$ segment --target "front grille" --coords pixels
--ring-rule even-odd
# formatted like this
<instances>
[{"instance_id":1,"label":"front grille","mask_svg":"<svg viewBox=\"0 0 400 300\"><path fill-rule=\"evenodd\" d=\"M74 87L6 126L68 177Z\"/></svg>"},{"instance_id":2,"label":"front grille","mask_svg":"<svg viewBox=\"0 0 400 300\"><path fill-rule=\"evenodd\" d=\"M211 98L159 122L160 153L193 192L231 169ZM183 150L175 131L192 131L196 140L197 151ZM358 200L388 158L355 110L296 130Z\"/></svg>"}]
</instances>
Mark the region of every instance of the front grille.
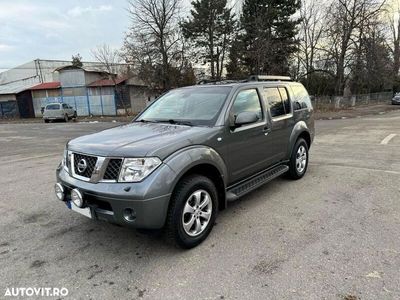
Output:
<instances>
[{"instance_id":1,"label":"front grille","mask_svg":"<svg viewBox=\"0 0 400 300\"><path fill-rule=\"evenodd\" d=\"M97 157L85 155L74 153L74 168L75 174L84 177L89 178L91 177L97 162ZM84 169L83 167L86 163L86 167Z\"/></svg>"},{"instance_id":2,"label":"front grille","mask_svg":"<svg viewBox=\"0 0 400 300\"><path fill-rule=\"evenodd\" d=\"M107 168L103 177L103 179L108 180L118 180L119 175L122 164L122 159L110 159Z\"/></svg>"}]
</instances>

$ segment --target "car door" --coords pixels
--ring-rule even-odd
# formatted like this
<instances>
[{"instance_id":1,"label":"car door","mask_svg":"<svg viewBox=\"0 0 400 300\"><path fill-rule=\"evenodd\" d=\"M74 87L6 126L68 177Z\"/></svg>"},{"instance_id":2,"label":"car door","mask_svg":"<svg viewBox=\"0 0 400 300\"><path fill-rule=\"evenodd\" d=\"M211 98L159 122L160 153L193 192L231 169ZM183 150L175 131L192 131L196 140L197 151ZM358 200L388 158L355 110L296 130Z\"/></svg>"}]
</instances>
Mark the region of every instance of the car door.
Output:
<instances>
[{"instance_id":1,"label":"car door","mask_svg":"<svg viewBox=\"0 0 400 300\"><path fill-rule=\"evenodd\" d=\"M75 115L75 111L69 104L68 107L68 112L69 116L74 116Z\"/></svg>"},{"instance_id":2,"label":"car door","mask_svg":"<svg viewBox=\"0 0 400 300\"><path fill-rule=\"evenodd\" d=\"M63 103L61 108L62 112L63 115L67 114L69 117L68 110L68 105L64 103Z\"/></svg>"},{"instance_id":3,"label":"car door","mask_svg":"<svg viewBox=\"0 0 400 300\"><path fill-rule=\"evenodd\" d=\"M272 163L277 163L288 158L287 156L290 136L294 125L293 115L292 110L293 110L292 105L287 88L284 86L267 86L263 88L263 93L262 93L264 102L271 120L270 132L269 133L269 141Z\"/></svg>"},{"instance_id":4,"label":"car door","mask_svg":"<svg viewBox=\"0 0 400 300\"><path fill-rule=\"evenodd\" d=\"M267 119L260 95L260 90L256 88L247 88L237 92L229 111L229 123L227 126L227 133L225 140L228 150L228 165L229 179L230 183L236 182L266 168L270 162L270 158L268 140L269 123ZM235 119L240 112L254 112L259 116L259 120L251 124L247 124L236 128L233 125Z\"/></svg>"}]
</instances>

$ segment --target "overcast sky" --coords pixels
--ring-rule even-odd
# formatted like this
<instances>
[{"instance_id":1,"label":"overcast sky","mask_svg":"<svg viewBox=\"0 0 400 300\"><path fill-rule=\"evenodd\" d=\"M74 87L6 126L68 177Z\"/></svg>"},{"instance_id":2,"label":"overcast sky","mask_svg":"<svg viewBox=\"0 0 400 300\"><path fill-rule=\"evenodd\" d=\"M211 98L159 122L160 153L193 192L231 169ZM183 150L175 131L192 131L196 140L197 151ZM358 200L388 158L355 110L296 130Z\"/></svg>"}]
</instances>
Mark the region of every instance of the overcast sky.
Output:
<instances>
[{"instance_id":1,"label":"overcast sky","mask_svg":"<svg viewBox=\"0 0 400 300\"><path fill-rule=\"evenodd\" d=\"M126 9L128 5L126 0L14 0L0 0L0 72L19 65L37 58L46 59L53 59L70 60L73 54L80 53L85 61L94 60L89 51L102 43L106 43L113 47L120 48L122 44L124 35L129 26L129 17ZM183 0L185 12L189 12L190 0ZM241 0L228 0L236 8L240 7ZM400 0L387 0L394 3Z\"/></svg>"},{"instance_id":2,"label":"overcast sky","mask_svg":"<svg viewBox=\"0 0 400 300\"><path fill-rule=\"evenodd\" d=\"M54 0L0 0L0 71L19 65L37 58L46 59L63 59L70 60L72 55L79 52L85 60L93 60L89 50L105 42L114 47L120 47L126 30L129 25L129 18L126 11L127 5L127 0L115 0L111 1L101 0L70 0L66 1Z\"/></svg>"}]
</instances>

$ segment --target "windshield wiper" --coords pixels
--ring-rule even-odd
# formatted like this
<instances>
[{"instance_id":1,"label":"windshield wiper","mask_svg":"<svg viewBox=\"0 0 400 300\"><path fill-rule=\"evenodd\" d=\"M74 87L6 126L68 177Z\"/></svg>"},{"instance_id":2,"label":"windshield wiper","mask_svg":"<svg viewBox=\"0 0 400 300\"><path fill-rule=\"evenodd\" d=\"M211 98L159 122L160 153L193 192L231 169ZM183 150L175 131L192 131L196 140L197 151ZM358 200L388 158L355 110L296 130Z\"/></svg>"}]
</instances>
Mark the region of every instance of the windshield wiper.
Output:
<instances>
[{"instance_id":1,"label":"windshield wiper","mask_svg":"<svg viewBox=\"0 0 400 300\"><path fill-rule=\"evenodd\" d=\"M175 125L180 125L193 126L193 125L190 121L176 120L172 119L164 120L150 120L142 119L136 122L149 123L167 123Z\"/></svg>"},{"instance_id":2,"label":"windshield wiper","mask_svg":"<svg viewBox=\"0 0 400 300\"><path fill-rule=\"evenodd\" d=\"M189 126L193 126L193 124L189 121L187 121L179 120L170 119L167 121L164 122L169 122L170 124L183 125Z\"/></svg>"},{"instance_id":3,"label":"windshield wiper","mask_svg":"<svg viewBox=\"0 0 400 300\"><path fill-rule=\"evenodd\" d=\"M142 119L138 121L135 122L148 123L157 123L157 121L152 120L148 120Z\"/></svg>"}]
</instances>

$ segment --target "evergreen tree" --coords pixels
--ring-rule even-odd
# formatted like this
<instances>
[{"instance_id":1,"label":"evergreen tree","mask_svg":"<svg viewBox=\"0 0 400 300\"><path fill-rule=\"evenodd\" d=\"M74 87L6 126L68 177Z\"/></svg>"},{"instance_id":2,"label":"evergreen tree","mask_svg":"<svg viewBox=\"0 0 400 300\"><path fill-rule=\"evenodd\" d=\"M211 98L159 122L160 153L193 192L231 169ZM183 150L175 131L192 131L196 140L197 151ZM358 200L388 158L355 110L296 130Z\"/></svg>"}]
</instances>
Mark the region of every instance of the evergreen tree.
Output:
<instances>
[{"instance_id":1,"label":"evergreen tree","mask_svg":"<svg viewBox=\"0 0 400 300\"><path fill-rule=\"evenodd\" d=\"M199 57L210 64L211 74L212 79L220 79L222 75L226 58L227 50L232 41L232 37L234 33L236 22L230 8L227 8L227 0L197 0L192 2L191 18L181 23L181 27L186 38L194 42L195 47L200 49Z\"/></svg>"},{"instance_id":2,"label":"evergreen tree","mask_svg":"<svg viewBox=\"0 0 400 300\"><path fill-rule=\"evenodd\" d=\"M229 61L226 67L227 74L227 78L230 79L243 79L247 78L249 74L246 70L243 65L243 59L241 51L243 49L243 45L240 40L238 35L236 35L235 40L235 41L231 46L229 50L228 61Z\"/></svg>"},{"instance_id":3,"label":"evergreen tree","mask_svg":"<svg viewBox=\"0 0 400 300\"><path fill-rule=\"evenodd\" d=\"M289 60L292 54L296 52L298 42L296 38L297 32L297 26L300 21L292 16L301 8L301 0L245 0L243 4L243 9L240 21L241 21L242 33L241 38L243 45L242 51L244 62L247 67L249 72L253 74L288 74L289 70Z\"/></svg>"},{"instance_id":4,"label":"evergreen tree","mask_svg":"<svg viewBox=\"0 0 400 300\"><path fill-rule=\"evenodd\" d=\"M83 66L82 62L82 58L80 54L78 53L77 55L73 55L72 57L72 61L71 62L72 66L77 67L81 67Z\"/></svg>"}]
</instances>

